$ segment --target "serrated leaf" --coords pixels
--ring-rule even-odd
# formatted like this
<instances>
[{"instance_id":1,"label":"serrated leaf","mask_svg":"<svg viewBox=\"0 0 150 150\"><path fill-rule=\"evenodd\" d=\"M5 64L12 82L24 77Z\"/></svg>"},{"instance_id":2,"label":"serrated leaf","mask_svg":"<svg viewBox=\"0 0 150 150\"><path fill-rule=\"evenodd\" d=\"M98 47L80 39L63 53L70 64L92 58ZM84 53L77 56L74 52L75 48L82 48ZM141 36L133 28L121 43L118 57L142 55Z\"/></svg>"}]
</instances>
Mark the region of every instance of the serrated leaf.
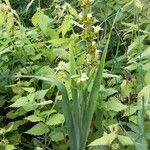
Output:
<instances>
[{"instance_id":1,"label":"serrated leaf","mask_svg":"<svg viewBox=\"0 0 150 150\"><path fill-rule=\"evenodd\" d=\"M124 105L117 99L113 99L109 101L108 100L107 107L109 110L112 110L117 112L127 109L128 106Z\"/></svg>"},{"instance_id":2,"label":"serrated leaf","mask_svg":"<svg viewBox=\"0 0 150 150\"><path fill-rule=\"evenodd\" d=\"M60 141L64 139L64 134L62 132L58 131L55 131L55 130L51 132L50 135L49 135L52 141L56 142Z\"/></svg>"},{"instance_id":3,"label":"serrated leaf","mask_svg":"<svg viewBox=\"0 0 150 150\"><path fill-rule=\"evenodd\" d=\"M117 137L120 143L125 146L128 145L133 145L133 144L132 140L128 137L127 136L117 135Z\"/></svg>"},{"instance_id":4,"label":"serrated leaf","mask_svg":"<svg viewBox=\"0 0 150 150\"><path fill-rule=\"evenodd\" d=\"M137 106L132 105L130 106L125 110L124 115L125 116L129 116L135 114L133 113L137 113L135 112L140 108Z\"/></svg>"},{"instance_id":5,"label":"serrated leaf","mask_svg":"<svg viewBox=\"0 0 150 150\"><path fill-rule=\"evenodd\" d=\"M6 145L5 148L5 150L12 150L16 149L14 145Z\"/></svg>"},{"instance_id":6,"label":"serrated leaf","mask_svg":"<svg viewBox=\"0 0 150 150\"><path fill-rule=\"evenodd\" d=\"M43 123L39 123L35 125L32 127L32 128L25 132L25 133L33 135L41 135L45 134L49 132L49 129L47 125Z\"/></svg>"},{"instance_id":7,"label":"serrated leaf","mask_svg":"<svg viewBox=\"0 0 150 150\"><path fill-rule=\"evenodd\" d=\"M40 117L35 115L30 115L32 116L29 116L23 119L29 120L31 122L37 122L44 121L44 119Z\"/></svg>"},{"instance_id":8,"label":"serrated leaf","mask_svg":"<svg viewBox=\"0 0 150 150\"><path fill-rule=\"evenodd\" d=\"M114 140L116 138L116 134L114 133L109 133L111 134L107 134L100 138L95 140L91 143L90 142L89 146L94 146L103 145L107 146L111 145L111 144Z\"/></svg>"},{"instance_id":9,"label":"serrated leaf","mask_svg":"<svg viewBox=\"0 0 150 150\"><path fill-rule=\"evenodd\" d=\"M50 117L46 123L46 124L51 126L58 125L64 123L64 116L61 114L55 114L51 116Z\"/></svg>"},{"instance_id":10,"label":"serrated leaf","mask_svg":"<svg viewBox=\"0 0 150 150\"><path fill-rule=\"evenodd\" d=\"M146 97L150 95L150 85L145 86L140 92L139 91L138 97Z\"/></svg>"},{"instance_id":11,"label":"serrated leaf","mask_svg":"<svg viewBox=\"0 0 150 150\"><path fill-rule=\"evenodd\" d=\"M39 11L38 11L33 15L31 21L32 19L32 24L35 26L37 26L39 22L39 20L41 16L42 14L43 16L43 12Z\"/></svg>"},{"instance_id":12,"label":"serrated leaf","mask_svg":"<svg viewBox=\"0 0 150 150\"><path fill-rule=\"evenodd\" d=\"M37 11L33 16L32 18L32 22L34 26L39 26L39 27L46 36L48 33L48 24L53 20L51 19L41 11Z\"/></svg>"},{"instance_id":13,"label":"serrated leaf","mask_svg":"<svg viewBox=\"0 0 150 150\"><path fill-rule=\"evenodd\" d=\"M45 89L47 90L40 90L35 92L35 99L39 100L45 97L45 96L49 89Z\"/></svg>"},{"instance_id":14,"label":"serrated leaf","mask_svg":"<svg viewBox=\"0 0 150 150\"><path fill-rule=\"evenodd\" d=\"M27 97L22 97L18 99L17 98L16 102L9 106L10 107L14 107L19 108L17 107L26 106L24 105L28 104L29 101Z\"/></svg>"},{"instance_id":15,"label":"serrated leaf","mask_svg":"<svg viewBox=\"0 0 150 150\"><path fill-rule=\"evenodd\" d=\"M125 80L124 79L121 85L121 90L122 94L129 97L129 96L132 91L133 83L132 82L128 82Z\"/></svg>"},{"instance_id":16,"label":"serrated leaf","mask_svg":"<svg viewBox=\"0 0 150 150\"><path fill-rule=\"evenodd\" d=\"M63 36L64 37L66 33L70 30L71 26L71 22L69 16L66 16L60 28L61 31Z\"/></svg>"},{"instance_id":17,"label":"serrated leaf","mask_svg":"<svg viewBox=\"0 0 150 150\"><path fill-rule=\"evenodd\" d=\"M23 90L28 92L31 93L35 92L35 89L32 87L28 88L24 87Z\"/></svg>"}]
</instances>

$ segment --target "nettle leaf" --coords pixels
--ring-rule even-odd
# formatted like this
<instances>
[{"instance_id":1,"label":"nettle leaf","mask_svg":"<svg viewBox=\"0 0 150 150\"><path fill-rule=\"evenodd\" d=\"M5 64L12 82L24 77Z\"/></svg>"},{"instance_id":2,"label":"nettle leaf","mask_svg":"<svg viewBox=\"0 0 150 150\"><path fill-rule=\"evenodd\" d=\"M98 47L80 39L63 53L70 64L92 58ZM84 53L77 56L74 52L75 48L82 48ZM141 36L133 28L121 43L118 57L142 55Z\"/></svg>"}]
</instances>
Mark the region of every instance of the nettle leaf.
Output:
<instances>
[{"instance_id":1,"label":"nettle leaf","mask_svg":"<svg viewBox=\"0 0 150 150\"><path fill-rule=\"evenodd\" d=\"M52 19L51 19L41 11L37 11L33 16L32 18L32 22L34 26L39 26L39 27L45 35L48 35L48 24L52 22Z\"/></svg>"},{"instance_id":2,"label":"nettle leaf","mask_svg":"<svg viewBox=\"0 0 150 150\"><path fill-rule=\"evenodd\" d=\"M50 116L47 122L46 123L46 124L51 126L58 125L64 123L64 115L60 114L55 114L51 116Z\"/></svg>"},{"instance_id":3,"label":"nettle leaf","mask_svg":"<svg viewBox=\"0 0 150 150\"><path fill-rule=\"evenodd\" d=\"M50 136L51 140L56 142L60 141L64 139L64 133L60 131L55 130L51 132L49 136Z\"/></svg>"},{"instance_id":4,"label":"nettle leaf","mask_svg":"<svg viewBox=\"0 0 150 150\"><path fill-rule=\"evenodd\" d=\"M37 122L44 121L44 119L40 117L35 115L30 115L32 116L29 116L25 118L23 118L31 122Z\"/></svg>"},{"instance_id":5,"label":"nettle leaf","mask_svg":"<svg viewBox=\"0 0 150 150\"><path fill-rule=\"evenodd\" d=\"M35 92L35 99L39 100L45 97L45 96L49 89L45 89L47 90L40 90Z\"/></svg>"},{"instance_id":6,"label":"nettle leaf","mask_svg":"<svg viewBox=\"0 0 150 150\"><path fill-rule=\"evenodd\" d=\"M18 99L17 98L16 102L9 106L10 107L14 107L18 108L22 106L26 106L24 105L28 104L29 100L27 97L22 97Z\"/></svg>"},{"instance_id":7,"label":"nettle leaf","mask_svg":"<svg viewBox=\"0 0 150 150\"><path fill-rule=\"evenodd\" d=\"M150 85L145 86L140 92L139 91L138 97L146 97L150 96Z\"/></svg>"},{"instance_id":8,"label":"nettle leaf","mask_svg":"<svg viewBox=\"0 0 150 150\"><path fill-rule=\"evenodd\" d=\"M138 106L130 105L131 106L127 106L129 107L125 110L124 115L125 116L130 116L137 112L137 110L140 108Z\"/></svg>"},{"instance_id":9,"label":"nettle leaf","mask_svg":"<svg viewBox=\"0 0 150 150\"><path fill-rule=\"evenodd\" d=\"M5 150L12 150L16 149L14 145L6 145L5 148Z\"/></svg>"},{"instance_id":10,"label":"nettle leaf","mask_svg":"<svg viewBox=\"0 0 150 150\"><path fill-rule=\"evenodd\" d=\"M120 143L125 146L128 145L133 145L133 144L132 140L128 137L127 136L117 135L117 137Z\"/></svg>"},{"instance_id":11,"label":"nettle leaf","mask_svg":"<svg viewBox=\"0 0 150 150\"><path fill-rule=\"evenodd\" d=\"M124 105L117 99L111 99L113 100L109 100L107 103L107 108L110 110L114 110L112 111L118 112L124 110L128 108L128 106Z\"/></svg>"},{"instance_id":12,"label":"nettle leaf","mask_svg":"<svg viewBox=\"0 0 150 150\"><path fill-rule=\"evenodd\" d=\"M121 90L122 94L129 97L129 96L132 91L133 83L132 82L128 82L125 80L124 79L121 85Z\"/></svg>"},{"instance_id":13,"label":"nettle leaf","mask_svg":"<svg viewBox=\"0 0 150 150\"><path fill-rule=\"evenodd\" d=\"M66 33L70 30L71 26L71 19L69 15L68 15L66 16L65 17L65 18L60 28L60 30L62 33L63 37L64 37Z\"/></svg>"},{"instance_id":14,"label":"nettle leaf","mask_svg":"<svg viewBox=\"0 0 150 150\"><path fill-rule=\"evenodd\" d=\"M91 143L90 142L89 146L94 146L103 145L107 146L111 145L111 143L115 140L116 136L116 134L114 133L109 133L111 134L107 134L100 138L95 140Z\"/></svg>"},{"instance_id":15,"label":"nettle leaf","mask_svg":"<svg viewBox=\"0 0 150 150\"><path fill-rule=\"evenodd\" d=\"M32 127L32 128L25 132L25 133L33 135L41 135L45 134L49 132L49 129L47 125L43 123L39 123L35 125Z\"/></svg>"},{"instance_id":16,"label":"nettle leaf","mask_svg":"<svg viewBox=\"0 0 150 150\"><path fill-rule=\"evenodd\" d=\"M25 87L21 89L23 89L23 90L28 92L31 93L35 92L35 89L32 87L27 87L29 88Z\"/></svg>"},{"instance_id":17,"label":"nettle leaf","mask_svg":"<svg viewBox=\"0 0 150 150\"><path fill-rule=\"evenodd\" d=\"M43 15L43 12L39 11L38 11L33 15L31 21L32 19L32 24L35 26L37 26L39 22L41 15Z\"/></svg>"}]
</instances>

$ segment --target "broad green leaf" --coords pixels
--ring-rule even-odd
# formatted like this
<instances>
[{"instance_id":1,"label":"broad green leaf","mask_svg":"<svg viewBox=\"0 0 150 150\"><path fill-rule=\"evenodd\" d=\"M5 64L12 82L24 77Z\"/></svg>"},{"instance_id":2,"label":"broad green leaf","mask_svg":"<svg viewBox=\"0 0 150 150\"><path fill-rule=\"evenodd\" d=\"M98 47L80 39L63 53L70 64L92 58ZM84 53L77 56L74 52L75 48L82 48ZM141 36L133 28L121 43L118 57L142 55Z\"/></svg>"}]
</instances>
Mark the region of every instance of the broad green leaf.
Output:
<instances>
[{"instance_id":1,"label":"broad green leaf","mask_svg":"<svg viewBox=\"0 0 150 150\"><path fill-rule=\"evenodd\" d=\"M149 71L150 69L150 62L149 62L145 64L144 64L143 68L145 71Z\"/></svg>"},{"instance_id":2,"label":"broad green leaf","mask_svg":"<svg viewBox=\"0 0 150 150\"><path fill-rule=\"evenodd\" d=\"M117 137L120 143L125 146L128 145L133 145L133 144L132 140L128 137L127 136L117 135Z\"/></svg>"},{"instance_id":3,"label":"broad green leaf","mask_svg":"<svg viewBox=\"0 0 150 150\"><path fill-rule=\"evenodd\" d=\"M44 15L40 16L40 20L39 20L38 24L43 33L46 35L48 34L48 25L52 20L47 16L43 14Z\"/></svg>"},{"instance_id":4,"label":"broad green leaf","mask_svg":"<svg viewBox=\"0 0 150 150\"><path fill-rule=\"evenodd\" d=\"M67 91L64 85L60 82L54 78L48 78L37 76L18 76L21 77L32 78L36 78L36 79L45 81L55 84L58 88L60 92L61 90L63 100L62 101L63 107L63 111L65 118L66 124L68 129L68 133L70 138L69 137L70 141L70 147L75 150L77 149L77 140L76 135L74 122L72 114L72 111L70 105Z\"/></svg>"},{"instance_id":5,"label":"broad green leaf","mask_svg":"<svg viewBox=\"0 0 150 150\"><path fill-rule=\"evenodd\" d=\"M48 133L49 131L49 130L48 126L43 123L39 123L35 125L32 127L32 128L25 132L25 133L38 136L38 135L42 135Z\"/></svg>"},{"instance_id":6,"label":"broad green leaf","mask_svg":"<svg viewBox=\"0 0 150 150\"><path fill-rule=\"evenodd\" d=\"M29 116L23 119L29 120L31 122L37 122L44 121L44 119L36 115L33 115Z\"/></svg>"},{"instance_id":7,"label":"broad green leaf","mask_svg":"<svg viewBox=\"0 0 150 150\"><path fill-rule=\"evenodd\" d=\"M14 145L9 145L11 144L5 146L5 150L12 150L16 149Z\"/></svg>"},{"instance_id":8,"label":"broad green leaf","mask_svg":"<svg viewBox=\"0 0 150 150\"><path fill-rule=\"evenodd\" d=\"M115 133L109 133L111 134L107 134L100 138L95 140L91 143L90 142L89 146L96 146L101 145L110 146L111 144L115 139L117 137Z\"/></svg>"},{"instance_id":9,"label":"broad green leaf","mask_svg":"<svg viewBox=\"0 0 150 150\"><path fill-rule=\"evenodd\" d=\"M60 38L56 39L53 39L49 41L49 42L55 46L66 44L67 44L71 41L70 40L69 38Z\"/></svg>"},{"instance_id":10,"label":"broad green leaf","mask_svg":"<svg viewBox=\"0 0 150 150\"><path fill-rule=\"evenodd\" d=\"M127 106L129 107L125 110L124 115L125 116L130 116L137 112L137 110L140 108L138 106L130 105L131 106Z\"/></svg>"},{"instance_id":11,"label":"broad green leaf","mask_svg":"<svg viewBox=\"0 0 150 150\"><path fill-rule=\"evenodd\" d=\"M37 26L39 22L41 15L43 15L43 12L39 11L38 11L33 15L31 21L32 19L32 24L35 26Z\"/></svg>"},{"instance_id":12,"label":"broad green leaf","mask_svg":"<svg viewBox=\"0 0 150 150\"><path fill-rule=\"evenodd\" d=\"M54 70L52 70L47 64L46 66L40 67L41 68L37 70L36 75L40 76L53 77L55 73Z\"/></svg>"},{"instance_id":13,"label":"broad green leaf","mask_svg":"<svg viewBox=\"0 0 150 150\"><path fill-rule=\"evenodd\" d=\"M58 125L64 123L64 116L61 114L53 114L55 115L51 115L47 121L46 124L50 126Z\"/></svg>"},{"instance_id":14,"label":"broad green leaf","mask_svg":"<svg viewBox=\"0 0 150 150\"><path fill-rule=\"evenodd\" d=\"M65 18L60 28L60 30L62 33L63 37L64 37L66 33L70 30L71 26L71 22L70 19L71 19L68 14L66 17L65 15Z\"/></svg>"},{"instance_id":15,"label":"broad green leaf","mask_svg":"<svg viewBox=\"0 0 150 150\"><path fill-rule=\"evenodd\" d=\"M145 76L145 83L146 85L150 85L150 71L148 71Z\"/></svg>"},{"instance_id":16,"label":"broad green leaf","mask_svg":"<svg viewBox=\"0 0 150 150\"><path fill-rule=\"evenodd\" d=\"M24 105L28 104L29 100L27 97L22 97L18 99L17 98L16 102L9 106L10 107L14 107L19 108L17 107L26 106Z\"/></svg>"},{"instance_id":17,"label":"broad green leaf","mask_svg":"<svg viewBox=\"0 0 150 150\"><path fill-rule=\"evenodd\" d=\"M138 97L145 97L150 96L150 85L145 86L140 92L139 91Z\"/></svg>"},{"instance_id":18,"label":"broad green leaf","mask_svg":"<svg viewBox=\"0 0 150 150\"><path fill-rule=\"evenodd\" d=\"M51 132L49 136L50 136L51 140L55 142L62 141L64 138L64 134L62 132L55 130Z\"/></svg>"},{"instance_id":19,"label":"broad green leaf","mask_svg":"<svg viewBox=\"0 0 150 150\"><path fill-rule=\"evenodd\" d=\"M32 87L27 87L29 88L25 87L24 86L23 90L28 92L31 93L35 92L35 89Z\"/></svg>"},{"instance_id":20,"label":"broad green leaf","mask_svg":"<svg viewBox=\"0 0 150 150\"><path fill-rule=\"evenodd\" d=\"M126 81L128 80L123 80L123 81L121 85L121 90L122 94L129 97L129 96L132 91L133 83L131 82Z\"/></svg>"},{"instance_id":21,"label":"broad green leaf","mask_svg":"<svg viewBox=\"0 0 150 150\"><path fill-rule=\"evenodd\" d=\"M15 125L15 122L11 122L13 123L10 123L6 130L6 132L9 132L13 130Z\"/></svg>"},{"instance_id":22,"label":"broad green leaf","mask_svg":"<svg viewBox=\"0 0 150 150\"><path fill-rule=\"evenodd\" d=\"M48 33L48 24L53 20L51 19L41 11L37 11L33 16L32 18L32 22L34 26L39 26L39 27L46 36Z\"/></svg>"},{"instance_id":23,"label":"broad green leaf","mask_svg":"<svg viewBox=\"0 0 150 150\"><path fill-rule=\"evenodd\" d=\"M113 100L109 100L107 103L107 107L110 111L111 110L118 112L124 110L128 108L128 106L124 105L117 99L111 99Z\"/></svg>"},{"instance_id":24,"label":"broad green leaf","mask_svg":"<svg viewBox=\"0 0 150 150\"><path fill-rule=\"evenodd\" d=\"M39 100L44 98L49 89L45 89L47 90L40 90L35 92L35 99Z\"/></svg>"}]
</instances>

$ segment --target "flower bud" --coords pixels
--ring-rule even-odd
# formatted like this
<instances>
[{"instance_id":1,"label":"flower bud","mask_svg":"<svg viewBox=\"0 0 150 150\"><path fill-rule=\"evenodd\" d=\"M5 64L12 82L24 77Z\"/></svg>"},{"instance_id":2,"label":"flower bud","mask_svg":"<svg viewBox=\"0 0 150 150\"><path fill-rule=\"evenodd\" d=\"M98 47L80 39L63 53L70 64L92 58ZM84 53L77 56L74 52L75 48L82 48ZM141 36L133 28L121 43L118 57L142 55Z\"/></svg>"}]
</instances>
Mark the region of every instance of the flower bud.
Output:
<instances>
[{"instance_id":1,"label":"flower bud","mask_svg":"<svg viewBox=\"0 0 150 150\"><path fill-rule=\"evenodd\" d=\"M100 55L101 51L98 49L96 49L95 53L95 57L96 59L100 59Z\"/></svg>"},{"instance_id":2,"label":"flower bud","mask_svg":"<svg viewBox=\"0 0 150 150\"><path fill-rule=\"evenodd\" d=\"M94 30L95 35L96 34L101 30L103 29L99 26L93 26Z\"/></svg>"},{"instance_id":3,"label":"flower bud","mask_svg":"<svg viewBox=\"0 0 150 150\"><path fill-rule=\"evenodd\" d=\"M91 13L87 14L87 21L91 21L93 17Z\"/></svg>"},{"instance_id":4,"label":"flower bud","mask_svg":"<svg viewBox=\"0 0 150 150\"><path fill-rule=\"evenodd\" d=\"M78 16L80 21L82 21L84 17L83 16L81 12Z\"/></svg>"},{"instance_id":5,"label":"flower bud","mask_svg":"<svg viewBox=\"0 0 150 150\"><path fill-rule=\"evenodd\" d=\"M92 41L92 46L96 46L96 42L94 41Z\"/></svg>"},{"instance_id":6,"label":"flower bud","mask_svg":"<svg viewBox=\"0 0 150 150\"><path fill-rule=\"evenodd\" d=\"M89 0L89 1L91 4L94 3L95 0Z\"/></svg>"},{"instance_id":7,"label":"flower bud","mask_svg":"<svg viewBox=\"0 0 150 150\"><path fill-rule=\"evenodd\" d=\"M80 79L80 81L84 82L85 81L89 79L86 73L82 73Z\"/></svg>"}]
</instances>

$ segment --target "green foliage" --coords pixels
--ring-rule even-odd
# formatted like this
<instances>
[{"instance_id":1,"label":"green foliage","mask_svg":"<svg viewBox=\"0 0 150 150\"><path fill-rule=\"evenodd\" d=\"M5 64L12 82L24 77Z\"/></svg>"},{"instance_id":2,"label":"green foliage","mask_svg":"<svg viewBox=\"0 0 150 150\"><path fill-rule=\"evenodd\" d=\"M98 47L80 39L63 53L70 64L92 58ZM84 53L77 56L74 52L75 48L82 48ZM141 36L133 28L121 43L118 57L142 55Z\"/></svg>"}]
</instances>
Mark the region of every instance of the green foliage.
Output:
<instances>
[{"instance_id":1,"label":"green foliage","mask_svg":"<svg viewBox=\"0 0 150 150\"><path fill-rule=\"evenodd\" d=\"M49 150L83 150L87 149L96 150L100 149L104 150L108 149L117 150L149 150L150 130L149 126L150 122L150 57L150 31L149 10L150 4L148 0L110 0L106 1L102 0L82 0L78 1L72 0L66 2L58 0L26 0L22 1L16 0L0 0L0 110L0 150L26 149Z\"/></svg>"}]
</instances>

